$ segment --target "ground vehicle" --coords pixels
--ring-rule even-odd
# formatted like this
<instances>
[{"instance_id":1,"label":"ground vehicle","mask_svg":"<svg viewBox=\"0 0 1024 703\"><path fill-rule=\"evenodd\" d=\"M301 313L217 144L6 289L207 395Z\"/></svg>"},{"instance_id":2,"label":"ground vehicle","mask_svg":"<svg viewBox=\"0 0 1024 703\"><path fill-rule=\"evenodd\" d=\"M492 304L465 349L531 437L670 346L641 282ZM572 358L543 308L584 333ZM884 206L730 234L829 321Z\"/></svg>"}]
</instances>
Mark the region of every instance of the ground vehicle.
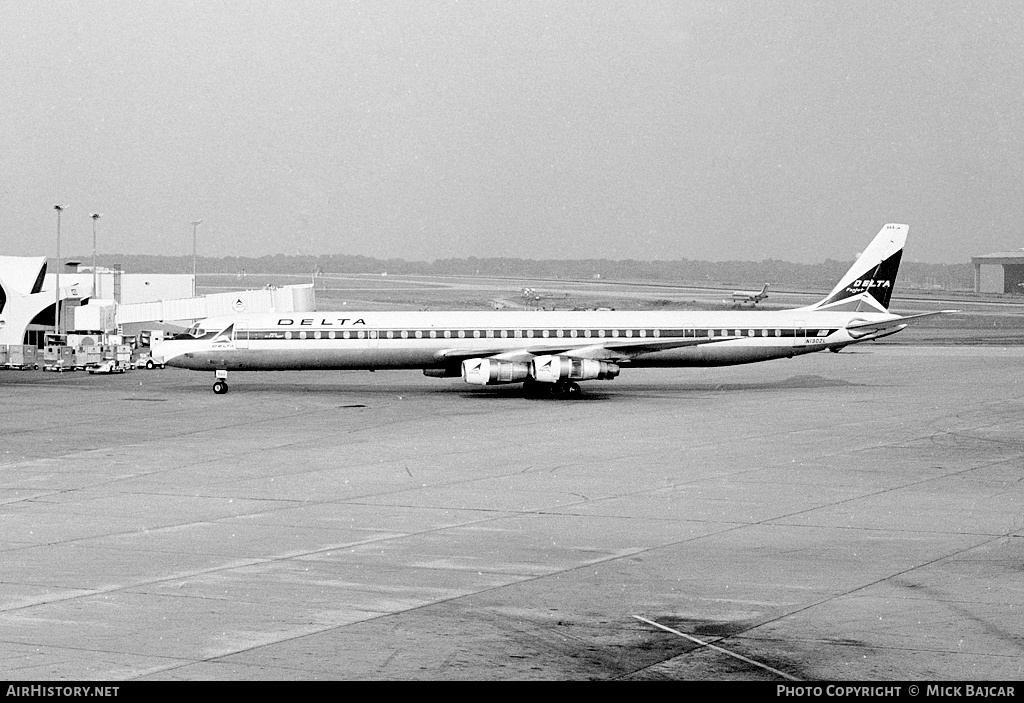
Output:
<instances>
[{"instance_id":1,"label":"ground vehicle","mask_svg":"<svg viewBox=\"0 0 1024 703\"><path fill-rule=\"evenodd\" d=\"M44 370L59 372L75 370L75 349L65 345L47 345L43 350Z\"/></svg>"},{"instance_id":2,"label":"ground vehicle","mask_svg":"<svg viewBox=\"0 0 1024 703\"><path fill-rule=\"evenodd\" d=\"M131 364L136 369L144 368L149 369L160 368L162 369L166 367L163 363L159 363L154 360L150 354L143 354Z\"/></svg>"},{"instance_id":3,"label":"ground vehicle","mask_svg":"<svg viewBox=\"0 0 1024 703\"><path fill-rule=\"evenodd\" d=\"M9 345L7 349L7 362L4 364L6 368L17 369L39 369L37 348L32 345Z\"/></svg>"},{"instance_id":4,"label":"ground vehicle","mask_svg":"<svg viewBox=\"0 0 1024 703\"><path fill-rule=\"evenodd\" d=\"M124 373L127 369L127 365L116 360L107 359L95 366L90 367L87 371L91 374L103 374Z\"/></svg>"}]
</instances>

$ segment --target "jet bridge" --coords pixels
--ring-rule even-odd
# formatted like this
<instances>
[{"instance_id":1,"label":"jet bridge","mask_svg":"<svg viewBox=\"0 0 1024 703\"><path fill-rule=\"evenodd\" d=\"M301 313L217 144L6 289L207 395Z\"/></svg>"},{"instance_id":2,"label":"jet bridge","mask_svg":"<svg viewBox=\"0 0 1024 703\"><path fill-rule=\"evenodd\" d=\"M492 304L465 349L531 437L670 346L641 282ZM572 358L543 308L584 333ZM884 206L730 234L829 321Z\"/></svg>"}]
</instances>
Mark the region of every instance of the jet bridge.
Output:
<instances>
[{"instance_id":1,"label":"jet bridge","mask_svg":"<svg viewBox=\"0 0 1024 703\"><path fill-rule=\"evenodd\" d=\"M212 294L198 297L119 305L116 314L118 324L171 321L194 320L215 316L247 312L309 312L315 310L315 297L313 284L300 284L279 287Z\"/></svg>"}]
</instances>

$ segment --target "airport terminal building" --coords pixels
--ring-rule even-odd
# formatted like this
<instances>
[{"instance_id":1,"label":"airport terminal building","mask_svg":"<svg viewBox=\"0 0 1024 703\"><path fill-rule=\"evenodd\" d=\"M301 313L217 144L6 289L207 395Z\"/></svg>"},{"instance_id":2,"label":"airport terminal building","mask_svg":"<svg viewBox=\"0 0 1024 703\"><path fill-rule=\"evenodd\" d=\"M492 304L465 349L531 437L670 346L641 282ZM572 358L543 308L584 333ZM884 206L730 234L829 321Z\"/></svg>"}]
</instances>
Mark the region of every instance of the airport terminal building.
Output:
<instances>
[{"instance_id":1,"label":"airport terminal building","mask_svg":"<svg viewBox=\"0 0 1024 703\"><path fill-rule=\"evenodd\" d=\"M58 291L57 275L47 272L46 257L20 257L0 256L0 346L27 345L43 348L47 335L76 332L115 333L121 326L137 323L168 323L186 326L194 320L214 315L236 312L299 312L315 310L314 285L308 284L194 296L194 280L191 274L129 274L116 269L82 267L76 262L68 263L69 270L60 274Z\"/></svg>"}]
</instances>

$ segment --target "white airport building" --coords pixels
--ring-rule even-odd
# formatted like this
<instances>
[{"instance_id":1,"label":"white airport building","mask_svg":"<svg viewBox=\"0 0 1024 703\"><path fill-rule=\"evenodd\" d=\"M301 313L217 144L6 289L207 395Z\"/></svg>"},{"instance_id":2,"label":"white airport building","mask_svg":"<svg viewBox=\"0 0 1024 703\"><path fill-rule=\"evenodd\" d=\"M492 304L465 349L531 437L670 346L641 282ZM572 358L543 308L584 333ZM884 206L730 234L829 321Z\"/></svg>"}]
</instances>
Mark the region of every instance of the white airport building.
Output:
<instances>
[{"instance_id":1,"label":"white airport building","mask_svg":"<svg viewBox=\"0 0 1024 703\"><path fill-rule=\"evenodd\" d=\"M59 277L60 290L58 295L56 275L47 272L46 257L18 257L0 256L0 345L30 345L42 348L48 334L115 334L124 326L139 323L166 323L184 326L208 316L236 312L304 312L315 310L313 283L254 290L246 290L193 297L194 280L191 274L133 274L111 269L84 267L74 262Z\"/></svg>"},{"instance_id":2,"label":"white airport building","mask_svg":"<svg viewBox=\"0 0 1024 703\"><path fill-rule=\"evenodd\" d=\"M1024 250L1019 249L1015 251L999 252L976 256L971 259L974 270L974 291L982 293L1010 293L1019 295L1024 293Z\"/></svg>"}]
</instances>

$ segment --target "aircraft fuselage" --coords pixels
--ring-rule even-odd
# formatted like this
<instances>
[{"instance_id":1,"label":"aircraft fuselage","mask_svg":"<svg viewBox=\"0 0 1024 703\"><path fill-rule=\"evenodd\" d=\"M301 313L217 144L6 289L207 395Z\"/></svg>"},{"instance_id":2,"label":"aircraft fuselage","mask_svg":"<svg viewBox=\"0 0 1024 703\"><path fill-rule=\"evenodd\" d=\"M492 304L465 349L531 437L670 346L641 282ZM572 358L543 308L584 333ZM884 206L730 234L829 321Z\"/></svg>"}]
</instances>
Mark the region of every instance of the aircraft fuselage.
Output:
<instances>
[{"instance_id":1,"label":"aircraft fuselage","mask_svg":"<svg viewBox=\"0 0 1024 703\"><path fill-rule=\"evenodd\" d=\"M649 312L601 311L571 312L459 312L266 314L206 320L201 338L167 340L154 352L169 365L198 370L351 369L441 369L458 366L459 360L475 356L502 356L554 354L609 359L629 367L714 366L756 362L839 347L855 341L844 328L852 320L878 320L896 316L873 313L852 314L793 310L777 312ZM693 341L693 346L654 348L675 339ZM591 348L602 350L601 356L587 354ZM614 349L610 357L605 347Z\"/></svg>"},{"instance_id":2,"label":"aircraft fuselage","mask_svg":"<svg viewBox=\"0 0 1024 703\"><path fill-rule=\"evenodd\" d=\"M300 313L237 315L200 321L187 333L166 341L154 350L154 358L171 366L216 371L215 393L226 393L228 370L375 369L423 369L428 376L461 376L467 383L481 385L522 382L527 394L544 391L569 397L581 392L577 381L614 379L623 367L717 366L751 363L815 352L886 336L907 327L905 321L938 313L924 313L903 318L887 311L908 228L905 224L886 224L825 299L807 307L778 311L721 312L557 311Z\"/></svg>"}]
</instances>

